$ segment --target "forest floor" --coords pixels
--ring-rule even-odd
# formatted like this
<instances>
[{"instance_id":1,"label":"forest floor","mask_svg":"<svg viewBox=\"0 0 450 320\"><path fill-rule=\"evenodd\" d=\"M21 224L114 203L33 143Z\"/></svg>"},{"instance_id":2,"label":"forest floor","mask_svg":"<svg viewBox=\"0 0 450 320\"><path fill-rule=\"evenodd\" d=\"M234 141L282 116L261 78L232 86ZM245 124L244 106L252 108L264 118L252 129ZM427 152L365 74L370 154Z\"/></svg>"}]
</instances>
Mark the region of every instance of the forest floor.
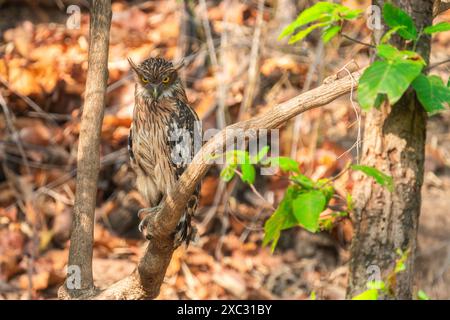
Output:
<instances>
[{"instance_id":1,"label":"forest floor","mask_svg":"<svg viewBox=\"0 0 450 320\"><path fill-rule=\"evenodd\" d=\"M286 23L269 3L263 10L263 25L257 25L258 9L256 3L230 0L227 10L208 1L207 15L213 39L208 39L202 6L192 7L191 24L182 21L180 0L163 1L114 1L109 64L109 83L101 149L101 170L98 187L93 267L96 286L105 287L124 277L134 269L145 247L145 242L137 231L137 211L144 203L134 188L126 147L134 98L134 88L127 57L139 62L149 56L161 55L177 61L184 57L186 65L182 75L186 83L188 97L202 120L205 129L216 127L219 103L225 104L229 122L257 115L272 106L315 86L354 59L361 67L368 63L368 50L363 46L337 39L323 49L314 35L294 47L274 40ZM67 15L64 7L29 4L13 5L0 1L0 96L6 101L0 120L0 299L54 299L65 275L75 184L76 147L87 65L88 15L83 8L79 28L66 28ZM225 185L218 178L219 168L213 168L203 180L200 206L195 222L201 234L198 242L175 252L158 299L308 299L313 291L319 299L344 299L348 273L349 245L352 234L351 219L342 219L328 232L313 234L299 228L284 231L275 253L262 246L263 224L271 212L249 187L236 180ZM450 118L448 112L430 117L418 247L416 290L423 290L433 299L450 299ZM305 113L298 121L299 131L293 133L294 120L280 131L280 153L294 157L300 162L303 173L316 179L338 175L357 154L355 144L359 126L350 96L345 96L322 108ZM255 186L268 202L277 205L286 187L286 180L278 175L258 178ZM433 39L432 63L449 57L450 33L443 33ZM338 194L345 196L353 187L353 176L344 173L336 182ZM370 41L363 21L348 27L354 38ZM241 104L250 85L255 87L250 107L241 114ZM257 44L257 77L251 75L250 53ZM445 65L433 70L447 79L450 69ZM365 8L370 2L343 1L349 5ZM261 42L254 41L254 30L261 27ZM212 40L215 50L209 51L207 41ZM216 94L224 88L225 96ZM288 22L296 17L297 8ZM215 54L218 65L212 65Z\"/></svg>"}]
</instances>

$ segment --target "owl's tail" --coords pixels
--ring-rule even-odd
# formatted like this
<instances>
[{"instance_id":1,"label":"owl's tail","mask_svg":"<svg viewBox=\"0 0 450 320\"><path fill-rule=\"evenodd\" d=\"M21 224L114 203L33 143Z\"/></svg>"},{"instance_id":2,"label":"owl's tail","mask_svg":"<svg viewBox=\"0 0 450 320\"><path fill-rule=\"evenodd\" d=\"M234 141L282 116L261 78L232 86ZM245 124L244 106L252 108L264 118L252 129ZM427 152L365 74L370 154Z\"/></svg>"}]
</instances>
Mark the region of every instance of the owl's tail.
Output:
<instances>
[{"instance_id":1,"label":"owl's tail","mask_svg":"<svg viewBox=\"0 0 450 320\"><path fill-rule=\"evenodd\" d=\"M183 242L186 243L186 248L190 242L195 240L197 233L197 229L193 226L191 221L197 208L198 200L198 194L194 194L188 202L186 209L177 226L175 235L174 246L176 247L180 246Z\"/></svg>"}]
</instances>

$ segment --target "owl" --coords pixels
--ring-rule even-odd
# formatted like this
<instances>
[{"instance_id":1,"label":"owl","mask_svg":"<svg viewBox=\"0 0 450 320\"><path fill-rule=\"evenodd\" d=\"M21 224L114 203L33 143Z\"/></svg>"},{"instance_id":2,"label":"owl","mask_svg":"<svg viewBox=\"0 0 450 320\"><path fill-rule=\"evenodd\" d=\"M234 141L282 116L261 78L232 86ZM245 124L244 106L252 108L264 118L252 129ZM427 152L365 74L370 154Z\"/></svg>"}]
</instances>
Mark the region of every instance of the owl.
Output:
<instances>
[{"instance_id":1,"label":"owl","mask_svg":"<svg viewBox=\"0 0 450 320\"><path fill-rule=\"evenodd\" d=\"M175 185L197 151L202 132L198 116L190 106L182 83L178 75L178 71L183 64L175 66L170 62L162 58L149 58L137 66L132 60L128 59L135 76L135 101L128 143L131 166L136 174L136 186L138 190L148 203L149 208L141 209L139 215L144 216L139 226L139 230L143 232L150 214L156 214L165 198ZM174 233L174 246L177 247L184 242L187 246L195 234L195 229L191 224L191 219L196 210L199 194L199 185L188 203Z\"/></svg>"}]
</instances>

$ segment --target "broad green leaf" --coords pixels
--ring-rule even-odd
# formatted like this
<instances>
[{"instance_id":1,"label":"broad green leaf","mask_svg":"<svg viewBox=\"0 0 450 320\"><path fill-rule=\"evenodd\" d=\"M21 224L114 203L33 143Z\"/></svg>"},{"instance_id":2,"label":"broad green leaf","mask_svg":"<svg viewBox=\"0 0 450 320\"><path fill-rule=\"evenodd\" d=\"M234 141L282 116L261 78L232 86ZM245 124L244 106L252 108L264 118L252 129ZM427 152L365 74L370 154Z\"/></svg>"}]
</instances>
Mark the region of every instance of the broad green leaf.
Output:
<instances>
[{"instance_id":1,"label":"broad green leaf","mask_svg":"<svg viewBox=\"0 0 450 320\"><path fill-rule=\"evenodd\" d=\"M292 44L296 42L300 41L304 38L310 33L314 30L320 27L322 27L330 24L326 23L316 23L302 30L301 30L290 38L288 42L288 44Z\"/></svg>"},{"instance_id":2,"label":"broad green leaf","mask_svg":"<svg viewBox=\"0 0 450 320\"><path fill-rule=\"evenodd\" d=\"M423 67L422 64L410 60L400 61L394 60L396 61L376 61L369 67L365 70L359 81L358 92L358 97L359 103L364 110L368 110L376 104L377 99L380 94L386 94L391 104L397 102L408 88L411 83L420 73Z\"/></svg>"},{"instance_id":3,"label":"broad green leaf","mask_svg":"<svg viewBox=\"0 0 450 320\"><path fill-rule=\"evenodd\" d=\"M396 7L389 3L385 3L383 10L383 15L385 23L390 27L393 28L400 26L404 26L405 28L398 29L398 34L402 37L407 40L416 40L418 35L416 27L412 18L404 11L397 7Z\"/></svg>"},{"instance_id":4,"label":"broad green leaf","mask_svg":"<svg viewBox=\"0 0 450 320\"><path fill-rule=\"evenodd\" d=\"M292 205L294 214L299 224L300 224L306 229L311 232L316 232L319 227L319 218L320 214L324 211L327 201L325 195L321 191L313 190L308 192L299 194L293 201Z\"/></svg>"},{"instance_id":5,"label":"broad green leaf","mask_svg":"<svg viewBox=\"0 0 450 320\"><path fill-rule=\"evenodd\" d=\"M426 293L422 290L419 290L417 293L417 298L420 300L430 300L430 299Z\"/></svg>"},{"instance_id":6,"label":"broad green leaf","mask_svg":"<svg viewBox=\"0 0 450 320\"><path fill-rule=\"evenodd\" d=\"M401 29L405 29L407 27L403 26L396 26L385 33L379 42L383 44L389 42L389 41L394 33Z\"/></svg>"},{"instance_id":7,"label":"broad green leaf","mask_svg":"<svg viewBox=\"0 0 450 320\"><path fill-rule=\"evenodd\" d=\"M326 19L331 19L331 14L337 5L332 3L326 2L320 2L307 9L301 12L301 13L296 20L283 29L278 39L280 39L292 33L298 28L314 21Z\"/></svg>"},{"instance_id":8,"label":"broad green leaf","mask_svg":"<svg viewBox=\"0 0 450 320\"><path fill-rule=\"evenodd\" d=\"M274 157L270 159L272 164L280 167L282 171L299 173L298 163L293 159L288 157Z\"/></svg>"},{"instance_id":9,"label":"broad green leaf","mask_svg":"<svg viewBox=\"0 0 450 320\"><path fill-rule=\"evenodd\" d=\"M334 36L340 32L341 28L341 26L330 26L330 27L325 29L322 35L322 39L324 43L326 43L330 41Z\"/></svg>"},{"instance_id":10,"label":"broad green leaf","mask_svg":"<svg viewBox=\"0 0 450 320\"><path fill-rule=\"evenodd\" d=\"M271 251L273 252L278 242L279 238L281 234L281 231L298 225L298 223L292 211L292 203L293 199L298 192L293 186L287 188L283 199L276 210L272 215L266 222L264 226L265 232L263 242L263 246L265 246L272 242L271 247Z\"/></svg>"},{"instance_id":11,"label":"broad green leaf","mask_svg":"<svg viewBox=\"0 0 450 320\"><path fill-rule=\"evenodd\" d=\"M376 289L369 289L352 298L352 300L378 300L378 295L379 297L378 290Z\"/></svg>"},{"instance_id":12,"label":"broad green leaf","mask_svg":"<svg viewBox=\"0 0 450 320\"><path fill-rule=\"evenodd\" d=\"M222 169L220 175L220 177L226 182L228 182L232 180L235 174L235 170L237 166L236 164L230 164Z\"/></svg>"},{"instance_id":13,"label":"broad green leaf","mask_svg":"<svg viewBox=\"0 0 450 320\"><path fill-rule=\"evenodd\" d=\"M381 185L385 187L391 192L393 192L394 188L393 178L392 177L385 174L377 169L373 167L362 165L352 165L351 167L353 170L360 171L369 176L375 179L376 182Z\"/></svg>"},{"instance_id":14,"label":"broad green leaf","mask_svg":"<svg viewBox=\"0 0 450 320\"><path fill-rule=\"evenodd\" d=\"M426 34L431 34L439 32L450 31L450 23L448 22L442 22L432 26L427 27L422 31Z\"/></svg>"},{"instance_id":15,"label":"broad green leaf","mask_svg":"<svg viewBox=\"0 0 450 320\"><path fill-rule=\"evenodd\" d=\"M382 58L389 61L396 62L400 62L405 61L413 63L417 63L425 66L426 64L422 57L417 53L413 51L405 50L399 50L391 45L386 44L382 44L377 46L377 55Z\"/></svg>"},{"instance_id":16,"label":"broad green leaf","mask_svg":"<svg viewBox=\"0 0 450 320\"><path fill-rule=\"evenodd\" d=\"M419 100L427 112L432 113L445 109L444 105L450 103L450 88L445 85L440 77L433 75L426 76L421 73L414 81L412 85L416 92L418 100Z\"/></svg>"},{"instance_id":17,"label":"broad green leaf","mask_svg":"<svg viewBox=\"0 0 450 320\"><path fill-rule=\"evenodd\" d=\"M249 184L254 184L256 172L254 166L251 164L245 163L247 164L241 164L242 178L241 176L242 181Z\"/></svg>"},{"instance_id":18,"label":"broad green leaf","mask_svg":"<svg viewBox=\"0 0 450 320\"><path fill-rule=\"evenodd\" d=\"M291 177L291 180L295 183L299 185L303 188L309 190L309 189L313 189L315 184L314 183L311 179L302 174L298 174Z\"/></svg>"}]
</instances>

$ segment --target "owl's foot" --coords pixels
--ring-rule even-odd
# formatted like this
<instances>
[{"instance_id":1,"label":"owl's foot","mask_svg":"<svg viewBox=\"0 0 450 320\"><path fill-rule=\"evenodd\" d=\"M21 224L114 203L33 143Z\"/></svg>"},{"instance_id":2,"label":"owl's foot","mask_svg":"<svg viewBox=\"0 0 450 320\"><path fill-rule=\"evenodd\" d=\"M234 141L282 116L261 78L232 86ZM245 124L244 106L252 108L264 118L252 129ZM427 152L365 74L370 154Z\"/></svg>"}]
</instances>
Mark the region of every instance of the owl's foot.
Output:
<instances>
[{"instance_id":1,"label":"owl's foot","mask_svg":"<svg viewBox=\"0 0 450 320\"><path fill-rule=\"evenodd\" d=\"M141 233L145 233L143 232L147 229L148 223L150 218L154 215L162 208L159 204L158 206L147 208L140 209L138 212L138 216L141 221L139 224L138 229ZM148 238L148 236L145 237Z\"/></svg>"},{"instance_id":2,"label":"owl's foot","mask_svg":"<svg viewBox=\"0 0 450 320\"><path fill-rule=\"evenodd\" d=\"M188 247L190 242L192 241L196 242L197 230L195 227L191 225L191 219L189 215L184 214L180 220L176 228L176 230L174 236L174 248L176 248L180 246L183 242L186 243L186 247Z\"/></svg>"}]
</instances>

